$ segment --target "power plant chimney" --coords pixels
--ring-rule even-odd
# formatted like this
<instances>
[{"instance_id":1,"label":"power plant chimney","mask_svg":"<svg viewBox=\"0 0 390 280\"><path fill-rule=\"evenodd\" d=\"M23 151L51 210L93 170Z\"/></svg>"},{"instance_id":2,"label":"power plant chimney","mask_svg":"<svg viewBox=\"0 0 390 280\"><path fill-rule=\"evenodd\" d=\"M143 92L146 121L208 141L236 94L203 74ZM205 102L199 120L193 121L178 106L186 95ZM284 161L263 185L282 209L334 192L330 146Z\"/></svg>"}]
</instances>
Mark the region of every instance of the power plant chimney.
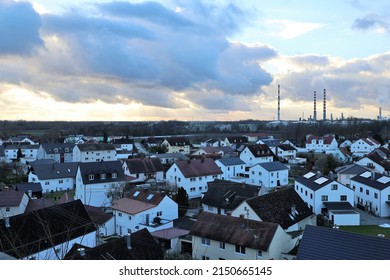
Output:
<instances>
[{"instance_id":1,"label":"power plant chimney","mask_svg":"<svg viewBox=\"0 0 390 280\"><path fill-rule=\"evenodd\" d=\"M313 117L315 123L317 120L317 116L316 101L316 91L314 91L314 112Z\"/></svg>"},{"instance_id":2,"label":"power plant chimney","mask_svg":"<svg viewBox=\"0 0 390 280\"><path fill-rule=\"evenodd\" d=\"M326 121L326 89L324 89L323 98L323 120Z\"/></svg>"},{"instance_id":3,"label":"power plant chimney","mask_svg":"<svg viewBox=\"0 0 390 280\"><path fill-rule=\"evenodd\" d=\"M382 118L382 109L383 108L379 107L379 114L378 119L381 120Z\"/></svg>"},{"instance_id":4,"label":"power plant chimney","mask_svg":"<svg viewBox=\"0 0 390 280\"><path fill-rule=\"evenodd\" d=\"M278 122L280 122L280 85L278 85L278 114L277 119L278 117Z\"/></svg>"}]
</instances>

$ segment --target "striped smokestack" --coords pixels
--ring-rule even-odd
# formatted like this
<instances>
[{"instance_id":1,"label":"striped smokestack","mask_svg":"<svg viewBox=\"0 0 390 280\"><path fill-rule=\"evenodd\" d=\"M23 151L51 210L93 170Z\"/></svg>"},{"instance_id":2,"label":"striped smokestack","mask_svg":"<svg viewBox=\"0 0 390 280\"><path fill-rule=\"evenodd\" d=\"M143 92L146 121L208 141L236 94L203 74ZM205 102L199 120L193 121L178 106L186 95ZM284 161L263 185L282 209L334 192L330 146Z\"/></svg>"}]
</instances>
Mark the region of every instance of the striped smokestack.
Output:
<instances>
[{"instance_id":1,"label":"striped smokestack","mask_svg":"<svg viewBox=\"0 0 390 280\"><path fill-rule=\"evenodd\" d=\"M324 89L323 102L323 120L326 121L326 89Z\"/></svg>"},{"instance_id":2,"label":"striped smokestack","mask_svg":"<svg viewBox=\"0 0 390 280\"><path fill-rule=\"evenodd\" d=\"M278 112L277 119L278 117L278 122L280 122L280 85L278 85Z\"/></svg>"},{"instance_id":3,"label":"striped smokestack","mask_svg":"<svg viewBox=\"0 0 390 280\"><path fill-rule=\"evenodd\" d=\"M314 91L314 110L313 119L315 123L317 120L317 116L316 101L316 91Z\"/></svg>"}]
</instances>

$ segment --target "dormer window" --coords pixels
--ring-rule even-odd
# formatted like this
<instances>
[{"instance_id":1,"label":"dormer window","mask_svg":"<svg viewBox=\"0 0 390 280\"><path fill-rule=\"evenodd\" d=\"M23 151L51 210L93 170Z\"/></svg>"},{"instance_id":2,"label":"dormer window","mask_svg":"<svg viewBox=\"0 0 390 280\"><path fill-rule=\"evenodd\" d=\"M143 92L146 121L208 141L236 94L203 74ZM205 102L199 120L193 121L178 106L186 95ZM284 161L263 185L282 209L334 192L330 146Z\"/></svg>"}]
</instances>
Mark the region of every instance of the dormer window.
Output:
<instances>
[{"instance_id":1,"label":"dormer window","mask_svg":"<svg viewBox=\"0 0 390 280\"><path fill-rule=\"evenodd\" d=\"M91 173L88 177L89 180L94 180L94 175L92 174Z\"/></svg>"},{"instance_id":2,"label":"dormer window","mask_svg":"<svg viewBox=\"0 0 390 280\"><path fill-rule=\"evenodd\" d=\"M112 173L112 178L115 178L113 179L117 178L117 173L115 172Z\"/></svg>"},{"instance_id":3,"label":"dormer window","mask_svg":"<svg viewBox=\"0 0 390 280\"><path fill-rule=\"evenodd\" d=\"M54 153L58 153L58 148L54 148L53 151Z\"/></svg>"},{"instance_id":4,"label":"dormer window","mask_svg":"<svg viewBox=\"0 0 390 280\"><path fill-rule=\"evenodd\" d=\"M106 175L107 174L104 173L100 174L100 179L104 180L105 178L106 180Z\"/></svg>"}]
</instances>

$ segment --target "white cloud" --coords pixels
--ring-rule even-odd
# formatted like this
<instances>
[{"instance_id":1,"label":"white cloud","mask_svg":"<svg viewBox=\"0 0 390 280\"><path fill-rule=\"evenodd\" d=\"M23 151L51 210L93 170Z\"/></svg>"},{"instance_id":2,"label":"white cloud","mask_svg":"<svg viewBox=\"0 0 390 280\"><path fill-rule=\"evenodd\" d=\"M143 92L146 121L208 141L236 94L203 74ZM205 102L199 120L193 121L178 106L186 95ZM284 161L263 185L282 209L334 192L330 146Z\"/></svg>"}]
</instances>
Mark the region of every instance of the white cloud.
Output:
<instances>
[{"instance_id":1,"label":"white cloud","mask_svg":"<svg viewBox=\"0 0 390 280\"><path fill-rule=\"evenodd\" d=\"M280 37L287 40L297 38L317 29L319 29L325 26L325 24L310 22L306 22L290 20L266 20L265 22L266 26L270 29L270 35Z\"/></svg>"}]
</instances>

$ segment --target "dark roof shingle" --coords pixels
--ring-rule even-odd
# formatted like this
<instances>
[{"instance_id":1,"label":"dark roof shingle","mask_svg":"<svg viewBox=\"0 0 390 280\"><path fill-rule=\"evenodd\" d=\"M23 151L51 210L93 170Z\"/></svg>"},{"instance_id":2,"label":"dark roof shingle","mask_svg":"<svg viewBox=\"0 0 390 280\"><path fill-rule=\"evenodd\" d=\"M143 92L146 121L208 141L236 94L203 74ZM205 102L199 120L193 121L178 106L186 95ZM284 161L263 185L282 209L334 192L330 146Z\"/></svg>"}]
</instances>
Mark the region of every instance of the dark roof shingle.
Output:
<instances>
[{"instance_id":1,"label":"dark roof shingle","mask_svg":"<svg viewBox=\"0 0 390 280\"><path fill-rule=\"evenodd\" d=\"M204 176L215 175L222 174L222 172L218 166L214 161L215 160L208 158L204 158L206 159L197 159L185 161L176 161L175 163L180 170L186 178Z\"/></svg>"}]
</instances>

